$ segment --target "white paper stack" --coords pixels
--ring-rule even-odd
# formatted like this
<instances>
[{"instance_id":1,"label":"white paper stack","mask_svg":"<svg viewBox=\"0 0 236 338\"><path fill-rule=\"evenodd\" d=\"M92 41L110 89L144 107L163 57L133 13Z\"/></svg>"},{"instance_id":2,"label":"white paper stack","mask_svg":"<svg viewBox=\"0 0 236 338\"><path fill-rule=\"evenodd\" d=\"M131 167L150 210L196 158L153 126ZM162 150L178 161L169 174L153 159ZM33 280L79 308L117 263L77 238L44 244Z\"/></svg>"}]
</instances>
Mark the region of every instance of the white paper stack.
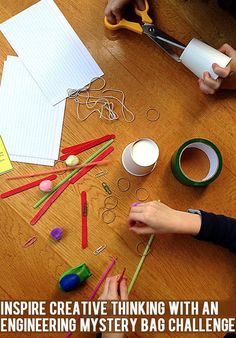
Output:
<instances>
[{"instance_id":1,"label":"white paper stack","mask_svg":"<svg viewBox=\"0 0 236 338\"><path fill-rule=\"evenodd\" d=\"M52 0L43 0L8 20L0 25L1 30L19 57L8 57L4 64L0 93L0 130L12 161L52 165L58 157L62 128L65 105L65 99L68 95L68 88L79 89L90 83L95 78L104 74L56 5Z\"/></svg>"},{"instance_id":2,"label":"white paper stack","mask_svg":"<svg viewBox=\"0 0 236 338\"><path fill-rule=\"evenodd\" d=\"M65 106L65 100L53 107L45 98L40 89L18 57L8 56L7 61L5 61L4 66L1 84L0 97L0 133L3 138L12 161L16 161L34 163L49 165L53 165L55 160L58 158Z\"/></svg>"}]
</instances>

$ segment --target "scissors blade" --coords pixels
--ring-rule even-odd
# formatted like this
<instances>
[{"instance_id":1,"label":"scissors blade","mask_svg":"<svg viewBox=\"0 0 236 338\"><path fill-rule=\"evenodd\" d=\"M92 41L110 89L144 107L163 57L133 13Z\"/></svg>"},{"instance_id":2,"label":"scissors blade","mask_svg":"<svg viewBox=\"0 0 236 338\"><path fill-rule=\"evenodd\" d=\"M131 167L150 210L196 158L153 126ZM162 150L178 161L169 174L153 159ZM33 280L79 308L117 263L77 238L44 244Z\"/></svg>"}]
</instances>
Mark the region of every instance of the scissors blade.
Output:
<instances>
[{"instance_id":1,"label":"scissors blade","mask_svg":"<svg viewBox=\"0 0 236 338\"><path fill-rule=\"evenodd\" d=\"M176 61L179 62L181 62L180 58L174 51L170 46L169 44L161 40L155 38L155 37L148 35L147 36L153 41L165 52Z\"/></svg>"},{"instance_id":2,"label":"scissors blade","mask_svg":"<svg viewBox=\"0 0 236 338\"><path fill-rule=\"evenodd\" d=\"M170 55L173 57L173 55L176 53L167 45L172 45L181 49L185 49L186 46L177 40L167 34L161 30L156 28L153 24L145 24L141 27L143 28L143 32L163 49Z\"/></svg>"}]
</instances>

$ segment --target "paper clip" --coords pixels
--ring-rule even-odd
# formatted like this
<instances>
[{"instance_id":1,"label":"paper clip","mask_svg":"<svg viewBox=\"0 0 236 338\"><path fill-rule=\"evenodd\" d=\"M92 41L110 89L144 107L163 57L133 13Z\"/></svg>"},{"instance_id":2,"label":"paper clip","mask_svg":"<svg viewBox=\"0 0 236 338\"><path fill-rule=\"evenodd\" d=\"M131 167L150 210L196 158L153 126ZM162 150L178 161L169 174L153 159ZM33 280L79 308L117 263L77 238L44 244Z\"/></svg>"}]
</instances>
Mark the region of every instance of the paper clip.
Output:
<instances>
[{"instance_id":1,"label":"paper clip","mask_svg":"<svg viewBox=\"0 0 236 338\"><path fill-rule=\"evenodd\" d=\"M104 187L105 192L107 192L110 196L112 193L112 192L108 185L106 184L108 183L103 182L102 185L103 189Z\"/></svg>"},{"instance_id":2,"label":"paper clip","mask_svg":"<svg viewBox=\"0 0 236 338\"><path fill-rule=\"evenodd\" d=\"M34 237L29 238L25 244L24 243L23 247L26 248L32 245L37 241L37 237L36 236L32 236Z\"/></svg>"},{"instance_id":3,"label":"paper clip","mask_svg":"<svg viewBox=\"0 0 236 338\"><path fill-rule=\"evenodd\" d=\"M107 244L103 245L99 247L94 251L94 255L98 255L99 254L106 249L107 245L105 245Z\"/></svg>"},{"instance_id":4,"label":"paper clip","mask_svg":"<svg viewBox=\"0 0 236 338\"><path fill-rule=\"evenodd\" d=\"M95 175L96 178L103 176L105 176L108 172L106 169L105 171L101 171L96 174Z\"/></svg>"}]
</instances>

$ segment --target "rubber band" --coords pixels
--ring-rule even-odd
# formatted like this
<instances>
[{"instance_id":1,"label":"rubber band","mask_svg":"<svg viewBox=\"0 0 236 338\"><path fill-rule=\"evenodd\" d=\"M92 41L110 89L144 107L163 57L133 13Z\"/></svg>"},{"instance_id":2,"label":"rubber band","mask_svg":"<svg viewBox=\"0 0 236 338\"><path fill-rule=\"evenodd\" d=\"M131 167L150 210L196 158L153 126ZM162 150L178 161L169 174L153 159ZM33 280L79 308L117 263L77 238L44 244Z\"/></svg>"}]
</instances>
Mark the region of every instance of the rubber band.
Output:
<instances>
[{"instance_id":1,"label":"rubber band","mask_svg":"<svg viewBox=\"0 0 236 338\"><path fill-rule=\"evenodd\" d=\"M106 81L103 77L99 77L93 79L88 85L79 90L73 89L68 89L68 98L73 99L75 103L76 113L77 117L80 121L84 121L88 119L93 113L98 113L100 119L104 119L110 121L114 121L119 119L119 114L115 110L114 100L120 104L121 108L121 112L125 122L129 123L135 121L135 116L133 112L125 105L125 95L123 91L118 89L104 89L106 85ZM90 112L82 118L79 111L80 105L85 105ZM122 98L120 99L113 95L102 95L109 91L116 93L122 94ZM92 85L95 81L102 81L101 87L93 88ZM94 92L99 92L100 91L102 96L94 96L89 93ZM129 113L130 117L127 117Z\"/></svg>"},{"instance_id":2,"label":"rubber band","mask_svg":"<svg viewBox=\"0 0 236 338\"><path fill-rule=\"evenodd\" d=\"M141 241L139 242L138 242L136 246L136 250L139 256L143 256L143 252L142 254L139 250L139 248L141 244L146 245L148 244L142 241ZM144 255L147 256L151 251L151 249L150 246L146 254Z\"/></svg>"},{"instance_id":3,"label":"rubber band","mask_svg":"<svg viewBox=\"0 0 236 338\"><path fill-rule=\"evenodd\" d=\"M146 189L141 187L141 188L136 189L135 193L136 197L139 201L145 201L149 198L150 194L149 193ZM144 191L146 194L145 198L140 198L138 195L140 191Z\"/></svg>"},{"instance_id":4,"label":"rubber band","mask_svg":"<svg viewBox=\"0 0 236 338\"><path fill-rule=\"evenodd\" d=\"M62 163L65 164L65 162L61 160L57 160L57 162L56 160L54 165L55 169L57 166L59 170L60 166L58 166L58 163ZM57 174L59 175L62 175L66 173L66 171L61 172Z\"/></svg>"},{"instance_id":5,"label":"rubber band","mask_svg":"<svg viewBox=\"0 0 236 338\"><path fill-rule=\"evenodd\" d=\"M154 122L158 120L159 120L160 116L160 112L158 111L154 108L149 108L151 109L148 109L146 113L146 117L148 121ZM156 112L156 116L153 118L150 117L150 112L152 111Z\"/></svg>"},{"instance_id":6,"label":"rubber band","mask_svg":"<svg viewBox=\"0 0 236 338\"><path fill-rule=\"evenodd\" d=\"M105 89L101 92L104 93L110 91L117 92L122 94L122 101L121 101L117 98L113 96L104 96L107 98L112 98L117 100L121 105L122 113L125 121L131 123L129 122L133 122L135 119L135 117L132 111L129 110L124 103L125 101L125 95L123 91L122 90L114 89ZM132 116L131 119L132 120L128 120L126 116L125 110Z\"/></svg>"},{"instance_id":7,"label":"rubber band","mask_svg":"<svg viewBox=\"0 0 236 338\"><path fill-rule=\"evenodd\" d=\"M78 89L69 89L67 90L69 99L70 98L74 98L78 97L78 95L82 92L84 92L88 90L94 91L98 91L103 90L106 85L106 82L104 78L102 77L94 77L89 84L85 86L81 89L77 90ZM97 88L91 88L93 83L95 83L95 81L99 81L100 79L102 82L102 83L101 87Z\"/></svg>"},{"instance_id":8,"label":"rubber band","mask_svg":"<svg viewBox=\"0 0 236 338\"><path fill-rule=\"evenodd\" d=\"M118 198L115 196L109 196L105 198L104 203L105 208L108 210L114 209L118 204ZM109 204L110 199L111 200L110 204L112 201L113 200L115 201L113 205L109 207L107 204Z\"/></svg>"},{"instance_id":9,"label":"rubber band","mask_svg":"<svg viewBox=\"0 0 236 338\"><path fill-rule=\"evenodd\" d=\"M114 209L109 209L104 211L103 211L102 215L102 219L104 222L104 223L108 224L113 223L116 218L116 215L114 211L112 210ZM106 219L106 215L110 213L112 216L112 218L108 219Z\"/></svg>"},{"instance_id":10,"label":"rubber band","mask_svg":"<svg viewBox=\"0 0 236 338\"><path fill-rule=\"evenodd\" d=\"M130 181L128 179L124 178L120 178L117 180L117 184L118 188L121 192L125 192L129 190L131 185ZM121 182L123 181L127 182L127 187L123 189L122 190L122 186Z\"/></svg>"}]
</instances>

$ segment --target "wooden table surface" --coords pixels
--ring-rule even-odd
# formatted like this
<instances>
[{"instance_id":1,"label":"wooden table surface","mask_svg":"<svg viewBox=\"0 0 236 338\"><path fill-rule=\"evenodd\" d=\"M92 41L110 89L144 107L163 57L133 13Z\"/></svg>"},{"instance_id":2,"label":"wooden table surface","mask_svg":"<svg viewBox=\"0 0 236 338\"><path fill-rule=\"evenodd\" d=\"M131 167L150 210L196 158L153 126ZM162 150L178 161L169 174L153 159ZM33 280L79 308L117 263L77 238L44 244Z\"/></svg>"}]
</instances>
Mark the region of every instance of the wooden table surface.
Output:
<instances>
[{"instance_id":1,"label":"wooden table surface","mask_svg":"<svg viewBox=\"0 0 236 338\"><path fill-rule=\"evenodd\" d=\"M82 300L87 298L110 260L109 256L118 256L118 262L112 273L117 274L127 267L127 276L130 281L140 258L136 251L138 241L148 239L129 232L127 225L127 217L131 203L135 201L135 190L139 187L145 187L150 193L150 200L159 198L164 202L177 209L185 210L190 207L235 216L236 158L236 117L235 112L236 92L221 92L214 96L206 96L199 91L197 79L181 65L176 63L146 38L127 31L107 32L103 25L103 13L106 1L64 0L55 0L59 7L104 72L108 87L121 89L125 92L127 105L136 113L136 121L129 125L121 119L113 123L100 120L96 114L83 123L77 120L72 101L67 103L61 146L65 147L110 133L116 134L115 151L112 156L113 162L108 167L108 175L99 179L93 176L101 169L94 169L79 182L65 192L34 227L28 223L36 211L31 207L41 196L37 188L0 201L1 235L0 239L1 277L0 300ZM151 254L147 258L130 298L144 300L171 299L181 300L186 299L199 300L210 299L231 300L236 298L236 257L226 250L208 243L203 243L187 236L163 235L156 237ZM192 37L200 38L216 48L226 41L236 47L235 20L216 5L216 1L204 1L160 0L150 2L153 16L159 27L184 43L188 42ZM220 177L207 188L201 189L184 186L173 177L170 166L170 159L176 149L185 141L196 137L207 138L217 145L222 154L224 163ZM160 156L157 167L151 175L141 178L131 176L124 171L121 164L121 155L125 145L141 137L150 137L159 144ZM80 291L65 294L59 291L57 284L60 273L82 262L86 263L94 274ZM113 193L119 200L114 224L106 225L101 218L106 194L100 186L103 181L107 182ZM2 22L33 4L34 0L0 0L0 18ZM88 247L85 251L81 249L81 224L80 193L83 189L87 191L89 204L88 229ZM1 70L7 55L15 54L2 35L0 39L1 51L0 58ZM61 227L64 231L64 238L58 244L49 239L49 233L53 227ZM130 191L124 194L118 190L116 182L119 177L129 178L131 185ZM14 174L40 170L38 166L14 163ZM160 112L161 118L155 123L147 121L144 113L153 106ZM5 175L0 178L2 192L18 185L23 181L5 182ZM39 240L29 249L21 248L27 239L35 234ZM107 244L107 249L96 258L92 253L101 244ZM138 332L127 337L153 337L157 334L140 334ZM158 334L158 337L179 337L179 334ZM44 334L44 337L63 337L63 334ZM186 334L186 337L200 337L200 334ZM204 337L221 337L216 334L205 334ZM85 159L88 154L82 154L80 158ZM25 337L38 335L24 334ZM78 336L94 336L74 334Z\"/></svg>"}]
</instances>

